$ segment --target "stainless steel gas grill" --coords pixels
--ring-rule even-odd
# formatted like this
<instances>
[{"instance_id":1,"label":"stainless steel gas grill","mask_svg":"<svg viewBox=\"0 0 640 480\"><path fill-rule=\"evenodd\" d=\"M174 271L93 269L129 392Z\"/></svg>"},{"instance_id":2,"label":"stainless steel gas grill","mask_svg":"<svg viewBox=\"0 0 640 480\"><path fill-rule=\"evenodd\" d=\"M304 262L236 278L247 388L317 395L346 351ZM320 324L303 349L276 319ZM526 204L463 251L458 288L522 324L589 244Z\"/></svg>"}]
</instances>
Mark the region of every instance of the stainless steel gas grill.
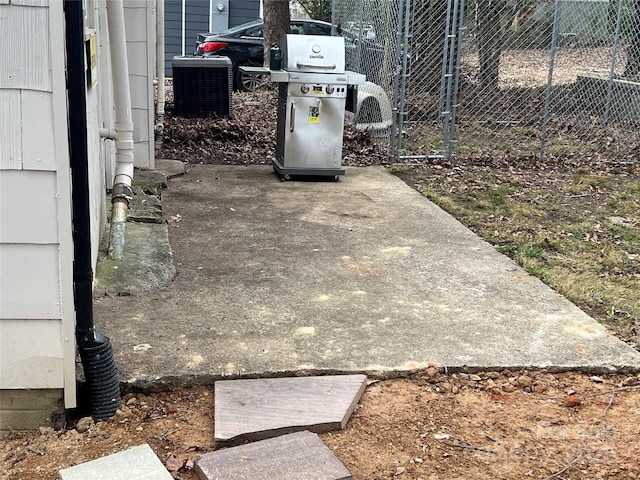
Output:
<instances>
[{"instance_id":1,"label":"stainless steel gas grill","mask_svg":"<svg viewBox=\"0 0 640 480\"><path fill-rule=\"evenodd\" d=\"M344 39L339 37L301 35L285 35L281 41L282 70L270 70L270 80L279 84L276 157L273 161L274 170L284 179L299 175L331 176L336 180L346 173L341 164L345 108L348 91L366 80L364 75L345 70L345 54Z\"/></svg>"}]
</instances>

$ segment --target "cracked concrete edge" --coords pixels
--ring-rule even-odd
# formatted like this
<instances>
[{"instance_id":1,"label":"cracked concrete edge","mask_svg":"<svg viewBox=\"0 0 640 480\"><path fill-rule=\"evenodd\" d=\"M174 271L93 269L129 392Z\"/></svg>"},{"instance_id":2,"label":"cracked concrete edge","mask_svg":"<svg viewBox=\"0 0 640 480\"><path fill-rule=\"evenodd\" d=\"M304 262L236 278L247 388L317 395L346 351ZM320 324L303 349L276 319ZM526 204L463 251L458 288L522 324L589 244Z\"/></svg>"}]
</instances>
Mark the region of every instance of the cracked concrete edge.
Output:
<instances>
[{"instance_id":1,"label":"cracked concrete edge","mask_svg":"<svg viewBox=\"0 0 640 480\"><path fill-rule=\"evenodd\" d=\"M109 295L134 295L151 292L167 285L172 281L176 273L171 248L169 243L168 228L167 224L133 223L126 223L126 239L123 258L119 261L106 256L98 263L94 288L94 297Z\"/></svg>"},{"instance_id":2,"label":"cracked concrete edge","mask_svg":"<svg viewBox=\"0 0 640 480\"><path fill-rule=\"evenodd\" d=\"M169 179L186 174L185 164L179 160L165 159L156 159L155 170L161 172Z\"/></svg>"},{"instance_id":3,"label":"cracked concrete edge","mask_svg":"<svg viewBox=\"0 0 640 480\"><path fill-rule=\"evenodd\" d=\"M343 369L328 369L273 371L230 373L221 372L204 374L200 373L186 373L178 375L153 376L126 379L121 377L120 382L122 393L135 392L153 393L165 391L177 388L185 388L201 385L213 385L216 381L225 380L319 376L363 374L367 376L368 383L384 380L407 378L424 371L427 367L422 366L415 368L390 368L382 370L370 369L351 370ZM441 374L465 373L469 374L487 372L518 371L529 371L533 372L544 370L550 373L579 372L592 375L631 374L640 373L640 367L592 364L581 366L577 369L575 365L534 365L490 366L482 365L460 366L436 366Z\"/></svg>"},{"instance_id":4,"label":"cracked concrete edge","mask_svg":"<svg viewBox=\"0 0 640 480\"><path fill-rule=\"evenodd\" d=\"M110 236L110 224L107 224L104 235L101 239L94 286L94 297L109 295L133 295L151 292L163 287L170 283L175 276L176 272L168 236L168 226L162 222L162 190L167 187L167 179L185 174L185 164L176 160L157 159L156 170L138 171L134 182L134 190L140 195L147 197L155 197L151 207L142 208L143 204L149 203L134 199L131 208L130 219L125 226L126 238L123 258L119 260L111 259L108 255ZM151 185L153 193L146 193L144 185Z\"/></svg>"}]
</instances>

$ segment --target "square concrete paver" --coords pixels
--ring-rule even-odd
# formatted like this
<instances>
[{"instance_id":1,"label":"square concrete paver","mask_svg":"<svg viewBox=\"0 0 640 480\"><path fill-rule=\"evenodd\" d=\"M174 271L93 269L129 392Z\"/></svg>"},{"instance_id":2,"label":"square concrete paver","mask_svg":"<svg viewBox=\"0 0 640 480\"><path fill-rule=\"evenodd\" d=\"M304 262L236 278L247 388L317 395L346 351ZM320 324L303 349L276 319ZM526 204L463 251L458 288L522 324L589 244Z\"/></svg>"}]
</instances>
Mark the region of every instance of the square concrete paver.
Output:
<instances>
[{"instance_id":1,"label":"square concrete paver","mask_svg":"<svg viewBox=\"0 0 640 480\"><path fill-rule=\"evenodd\" d=\"M173 480L172 476L152 450L147 443L139 446L59 471L59 480Z\"/></svg>"},{"instance_id":2,"label":"square concrete paver","mask_svg":"<svg viewBox=\"0 0 640 480\"><path fill-rule=\"evenodd\" d=\"M344 428L366 386L366 375L327 376L257 379L219 381L215 383L215 448L236 445L248 440L254 441L302 430L308 430L319 433Z\"/></svg>"},{"instance_id":3,"label":"square concrete paver","mask_svg":"<svg viewBox=\"0 0 640 480\"><path fill-rule=\"evenodd\" d=\"M352 479L351 474L317 435L308 431L302 431L249 444L204 454L195 461L195 469L201 480L259 480L263 479L276 480L333 480Z\"/></svg>"}]
</instances>

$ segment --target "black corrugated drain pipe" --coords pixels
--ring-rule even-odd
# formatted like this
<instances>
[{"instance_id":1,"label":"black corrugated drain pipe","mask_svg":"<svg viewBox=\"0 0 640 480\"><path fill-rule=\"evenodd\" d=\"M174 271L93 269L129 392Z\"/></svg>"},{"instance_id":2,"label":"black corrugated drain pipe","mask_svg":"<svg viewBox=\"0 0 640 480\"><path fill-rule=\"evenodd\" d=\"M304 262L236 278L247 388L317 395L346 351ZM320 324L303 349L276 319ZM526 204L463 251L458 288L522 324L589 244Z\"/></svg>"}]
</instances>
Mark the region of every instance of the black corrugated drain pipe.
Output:
<instances>
[{"instance_id":1,"label":"black corrugated drain pipe","mask_svg":"<svg viewBox=\"0 0 640 480\"><path fill-rule=\"evenodd\" d=\"M64 5L66 29L68 117L70 161L72 180L72 202L74 257L74 300L76 315L76 338L91 401L90 410L92 417L98 421L113 416L120 405L121 396L113 352L108 338L95 331L93 313L92 283L93 277L91 242L86 107L85 55L83 2L76 0L65 0Z\"/></svg>"}]
</instances>

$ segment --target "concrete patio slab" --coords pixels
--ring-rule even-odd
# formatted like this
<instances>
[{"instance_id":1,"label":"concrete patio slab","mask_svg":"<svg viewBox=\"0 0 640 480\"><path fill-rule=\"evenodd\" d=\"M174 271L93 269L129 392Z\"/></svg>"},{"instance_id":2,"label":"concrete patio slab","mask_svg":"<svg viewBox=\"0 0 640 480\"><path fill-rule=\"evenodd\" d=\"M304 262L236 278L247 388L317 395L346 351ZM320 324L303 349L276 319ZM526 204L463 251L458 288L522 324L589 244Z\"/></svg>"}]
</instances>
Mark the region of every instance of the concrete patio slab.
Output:
<instances>
[{"instance_id":1,"label":"concrete patio slab","mask_svg":"<svg viewBox=\"0 0 640 480\"><path fill-rule=\"evenodd\" d=\"M246 441L260 440L298 431L306 430L318 433L344 429L366 387L366 375L337 375L335 376L232 380L215 382L215 407L214 438L216 448L237 445Z\"/></svg>"},{"instance_id":2,"label":"concrete patio slab","mask_svg":"<svg viewBox=\"0 0 640 480\"><path fill-rule=\"evenodd\" d=\"M307 431L303 431L244 445L205 454L195 460L195 468L200 480L346 480L353 478L350 473L316 434Z\"/></svg>"},{"instance_id":3,"label":"concrete patio slab","mask_svg":"<svg viewBox=\"0 0 640 480\"><path fill-rule=\"evenodd\" d=\"M142 388L213 381L225 377L253 376L264 377L326 373L361 373L380 377L404 374L434 363L441 368L464 370L538 368L603 372L640 369L640 353L611 335L600 324L503 255L413 189L380 167L350 168L340 182L306 181L281 182L269 166L195 166L185 175L170 180L162 202L177 274L168 286L152 292L129 296L105 296L95 299L96 328L111 338L121 379ZM151 348L134 348L143 343Z\"/></svg>"}]
</instances>

